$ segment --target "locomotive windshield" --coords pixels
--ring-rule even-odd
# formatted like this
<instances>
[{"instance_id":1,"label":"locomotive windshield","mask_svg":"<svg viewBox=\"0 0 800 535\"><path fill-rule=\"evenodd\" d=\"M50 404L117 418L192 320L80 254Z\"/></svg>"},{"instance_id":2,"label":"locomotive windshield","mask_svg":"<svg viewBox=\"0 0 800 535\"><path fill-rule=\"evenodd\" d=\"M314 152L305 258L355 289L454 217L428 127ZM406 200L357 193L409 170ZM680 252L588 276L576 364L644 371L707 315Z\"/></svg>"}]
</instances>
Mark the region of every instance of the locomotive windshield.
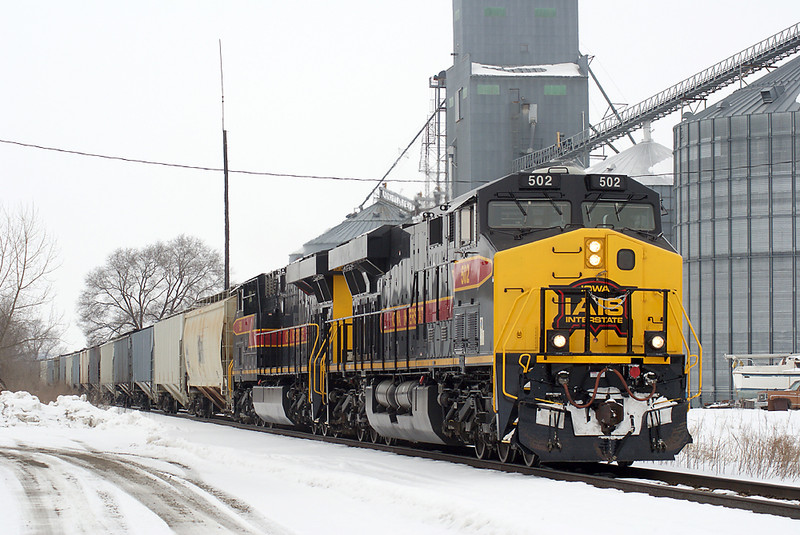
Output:
<instances>
[{"instance_id":1,"label":"locomotive windshield","mask_svg":"<svg viewBox=\"0 0 800 535\"><path fill-rule=\"evenodd\" d=\"M625 228L648 232L655 230L655 216L653 206L649 204L640 204L616 201L595 201L582 203L583 223L585 227L599 227L620 229Z\"/></svg>"},{"instance_id":2,"label":"locomotive windshield","mask_svg":"<svg viewBox=\"0 0 800 535\"><path fill-rule=\"evenodd\" d=\"M519 199L490 202L488 206L488 226L497 229L523 229L564 227L571 223L571 204L567 201Z\"/></svg>"}]
</instances>

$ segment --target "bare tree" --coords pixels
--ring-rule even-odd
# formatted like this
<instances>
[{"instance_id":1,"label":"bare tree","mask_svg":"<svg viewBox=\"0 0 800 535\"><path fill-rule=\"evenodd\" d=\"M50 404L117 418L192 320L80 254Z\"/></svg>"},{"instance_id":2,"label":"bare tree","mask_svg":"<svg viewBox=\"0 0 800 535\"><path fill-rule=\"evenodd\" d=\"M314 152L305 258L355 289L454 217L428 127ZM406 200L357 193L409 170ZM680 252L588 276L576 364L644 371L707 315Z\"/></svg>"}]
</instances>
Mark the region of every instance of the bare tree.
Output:
<instances>
[{"instance_id":1,"label":"bare tree","mask_svg":"<svg viewBox=\"0 0 800 535\"><path fill-rule=\"evenodd\" d=\"M0 375L9 386L24 380L25 370L33 365L38 356L47 356L60 342L61 326L50 308L52 287L49 277L57 266L55 246L46 232L37 222L36 216L32 209L21 209L13 213L0 206Z\"/></svg>"},{"instance_id":2,"label":"bare tree","mask_svg":"<svg viewBox=\"0 0 800 535\"><path fill-rule=\"evenodd\" d=\"M200 299L222 290L223 270L220 255L197 238L182 235L166 243L158 242L140 249L118 249L108 257L106 264L94 270L87 275L84 288L78 303L79 322L90 344L98 343L131 330L140 329L193 305Z\"/></svg>"}]
</instances>

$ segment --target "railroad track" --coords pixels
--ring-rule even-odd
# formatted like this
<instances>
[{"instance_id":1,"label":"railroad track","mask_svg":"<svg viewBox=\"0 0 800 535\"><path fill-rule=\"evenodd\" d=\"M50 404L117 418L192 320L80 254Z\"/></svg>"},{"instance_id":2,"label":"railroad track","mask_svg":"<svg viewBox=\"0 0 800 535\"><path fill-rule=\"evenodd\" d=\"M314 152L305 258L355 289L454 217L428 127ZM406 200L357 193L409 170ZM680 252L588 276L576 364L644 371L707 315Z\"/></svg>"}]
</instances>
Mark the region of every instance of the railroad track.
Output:
<instances>
[{"instance_id":1,"label":"railroad track","mask_svg":"<svg viewBox=\"0 0 800 535\"><path fill-rule=\"evenodd\" d=\"M319 441L394 453L400 455L444 461L471 466L476 468L531 475L560 481L581 482L599 488L604 488L713 505L796 519L800 519L800 488L780 485L661 470L593 463L566 468L557 466L539 467L529 467L519 464L503 463L497 460L481 460L474 457L468 448L450 448L421 445L415 447L393 444L363 442L350 438L317 435L291 429L263 427L235 422L225 418L206 419L178 413L178 417L278 435Z\"/></svg>"}]
</instances>

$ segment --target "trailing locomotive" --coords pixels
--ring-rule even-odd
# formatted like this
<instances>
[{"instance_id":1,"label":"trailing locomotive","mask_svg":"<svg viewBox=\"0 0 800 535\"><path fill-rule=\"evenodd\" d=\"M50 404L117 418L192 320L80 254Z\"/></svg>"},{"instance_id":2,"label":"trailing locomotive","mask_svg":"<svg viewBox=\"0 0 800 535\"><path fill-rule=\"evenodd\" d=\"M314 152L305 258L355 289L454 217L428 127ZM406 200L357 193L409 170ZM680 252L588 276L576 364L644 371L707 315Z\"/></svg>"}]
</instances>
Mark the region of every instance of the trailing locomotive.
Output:
<instances>
[{"instance_id":1,"label":"trailing locomotive","mask_svg":"<svg viewBox=\"0 0 800 535\"><path fill-rule=\"evenodd\" d=\"M322 433L351 433L360 439L473 445L479 458L495 453L506 462L521 452L526 463L671 459L691 440L685 422L690 399L690 369L700 364L700 355L687 355L690 346L683 332L685 313L681 304L682 260L661 234L659 195L624 175L586 175L560 167L540 172L518 173L489 183L407 225L381 227L330 250L313 254L276 271L258 276L239 287L237 317L233 326L234 351L229 372L236 417L283 425L307 426Z\"/></svg>"},{"instance_id":2,"label":"trailing locomotive","mask_svg":"<svg viewBox=\"0 0 800 535\"><path fill-rule=\"evenodd\" d=\"M689 385L692 369L701 365L701 353L692 356L683 328L689 324L681 303L682 260L661 234L660 199L655 192L624 175L587 175L565 167L518 173L491 182L402 226L383 226L329 250L316 253L239 285L231 294L101 346L66 355L42 367L43 378L55 379L107 401L176 410L181 407L201 416L223 411L242 421L311 428L314 432L353 435L360 440L472 445L480 458L495 454L506 463L521 454L525 463L641 460L672 459L691 439L685 422L690 400L700 393Z\"/></svg>"}]
</instances>

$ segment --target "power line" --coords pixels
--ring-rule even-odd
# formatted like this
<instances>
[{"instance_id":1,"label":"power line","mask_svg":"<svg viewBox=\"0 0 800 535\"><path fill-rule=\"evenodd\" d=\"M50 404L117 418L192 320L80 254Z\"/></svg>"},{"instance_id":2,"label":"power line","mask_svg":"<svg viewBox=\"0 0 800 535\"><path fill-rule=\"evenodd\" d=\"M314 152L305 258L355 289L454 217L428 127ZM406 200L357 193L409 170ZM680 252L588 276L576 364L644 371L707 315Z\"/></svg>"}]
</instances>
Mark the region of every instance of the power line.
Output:
<instances>
[{"instance_id":1,"label":"power line","mask_svg":"<svg viewBox=\"0 0 800 535\"><path fill-rule=\"evenodd\" d=\"M0 139L0 143L54 152L123 162L202 171L217 172L222 172L223 168L209 167L141 159L110 155L46 146L9 140ZM308 175L292 173L280 173L263 171L235 170L230 169L229 173L257 176L267 176L283 178L292 178L349 181L374 182L379 180L375 178L365 178L341 176L313 175ZM392 182L412 183L417 182L423 183L426 179L392 179Z\"/></svg>"},{"instance_id":2,"label":"power line","mask_svg":"<svg viewBox=\"0 0 800 535\"><path fill-rule=\"evenodd\" d=\"M0 139L0 143L55 152L102 159L174 168L214 172L222 172L223 168L208 167L132 158L94 153L39 145L9 140ZM229 170L230 173L255 176L265 176L281 178L289 178L346 181L369 182L381 182L387 179L385 175L382 179L339 176L315 175L309 175L290 173L281 173L262 171L238 170ZM773 165L782 165L794 163L792 160L754 164L726 167L717 167L713 170L707 169L697 169L689 171L685 170L680 172L693 175L705 172L733 171ZM426 179L391 179L391 182L404 183L424 183ZM628 175L632 178L642 178L662 176L675 173L663 173ZM454 182L470 182L457 180Z\"/></svg>"}]
</instances>

